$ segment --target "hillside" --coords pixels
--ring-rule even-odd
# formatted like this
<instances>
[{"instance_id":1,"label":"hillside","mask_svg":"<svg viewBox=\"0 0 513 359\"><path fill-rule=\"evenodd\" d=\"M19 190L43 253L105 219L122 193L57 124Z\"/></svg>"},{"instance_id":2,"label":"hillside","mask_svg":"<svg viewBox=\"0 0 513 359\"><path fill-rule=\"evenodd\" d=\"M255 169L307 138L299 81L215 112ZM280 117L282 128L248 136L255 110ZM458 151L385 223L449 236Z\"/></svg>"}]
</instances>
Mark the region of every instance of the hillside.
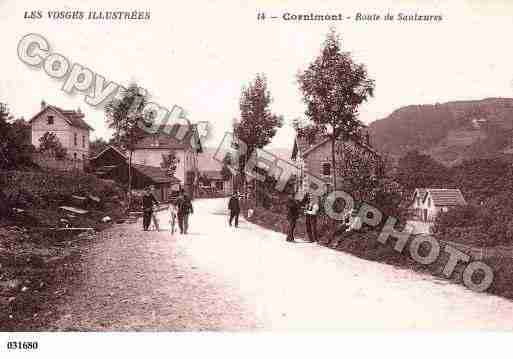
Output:
<instances>
[{"instance_id":1,"label":"hillside","mask_svg":"<svg viewBox=\"0 0 513 359\"><path fill-rule=\"evenodd\" d=\"M380 152L387 153L396 158L402 156L407 152L415 149L430 155L437 160L447 165L453 165L467 159L504 156L513 150L513 98L491 98L477 101L460 101L431 105L414 105L400 108L385 118L374 122L369 126L373 144Z\"/></svg>"}]
</instances>

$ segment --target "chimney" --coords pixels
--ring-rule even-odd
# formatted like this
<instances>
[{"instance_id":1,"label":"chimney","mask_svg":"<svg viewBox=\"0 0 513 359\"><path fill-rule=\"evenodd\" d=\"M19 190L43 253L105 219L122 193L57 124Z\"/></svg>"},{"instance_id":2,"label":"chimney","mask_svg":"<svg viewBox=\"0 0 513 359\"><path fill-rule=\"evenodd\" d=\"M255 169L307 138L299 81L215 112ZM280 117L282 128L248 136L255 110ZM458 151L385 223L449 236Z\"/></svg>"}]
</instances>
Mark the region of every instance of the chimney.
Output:
<instances>
[{"instance_id":1,"label":"chimney","mask_svg":"<svg viewBox=\"0 0 513 359\"><path fill-rule=\"evenodd\" d=\"M41 110L45 108L46 108L46 101L45 103L44 98L41 102Z\"/></svg>"}]
</instances>

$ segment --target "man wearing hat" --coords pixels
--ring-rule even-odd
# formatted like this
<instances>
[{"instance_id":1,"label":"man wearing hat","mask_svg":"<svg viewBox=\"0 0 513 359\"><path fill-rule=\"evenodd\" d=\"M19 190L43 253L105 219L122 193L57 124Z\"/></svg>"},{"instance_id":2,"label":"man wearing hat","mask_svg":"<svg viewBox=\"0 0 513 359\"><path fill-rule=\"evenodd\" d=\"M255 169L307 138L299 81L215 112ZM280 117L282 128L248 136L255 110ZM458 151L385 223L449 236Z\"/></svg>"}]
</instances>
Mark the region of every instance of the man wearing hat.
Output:
<instances>
[{"instance_id":1,"label":"man wearing hat","mask_svg":"<svg viewBox=\"0 0 513 359\"><path fill-rule=\"evenodd\" d=\"M229 222L229 226L232 226L232 221L235 220L235 225L236 229L238 226L238 222L240 211L239 195L236 191L235 193L233 193L230 199L228 204L228 208L230 212Z\"/></svg>"},{"instance_id":2,"label":"man wearing hat","mask_svg":"<svg viewBox=\"0 0 513 359\"><path fill-rule=\"evenodd\" d=\"M143 231L147 231L150 225L153 214L153 207L154 205L158 205L159 203L154 196L152 192L152 188L151 187L147 187L145 191L145 193L142 198L143 212Z\"/></svg>"}]
</instances>

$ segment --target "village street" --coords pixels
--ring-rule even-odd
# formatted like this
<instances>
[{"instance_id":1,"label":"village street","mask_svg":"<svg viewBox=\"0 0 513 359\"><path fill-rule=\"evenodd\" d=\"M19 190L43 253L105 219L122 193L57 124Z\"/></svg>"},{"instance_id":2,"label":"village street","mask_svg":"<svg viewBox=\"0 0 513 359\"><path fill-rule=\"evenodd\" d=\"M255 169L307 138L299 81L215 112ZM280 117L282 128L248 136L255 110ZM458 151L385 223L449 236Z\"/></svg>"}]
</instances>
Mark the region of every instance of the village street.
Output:
<instances>
[{"instance_id":1,"label":"village street","mask_svg":"<svg viewBox=\"0 0 513 359\"><path fill-rule=\"evenodd\" d=\"M63 315L51 328L61 330L168 330L327 329L512 329L513 302L492 295L474 293L462 287L429 276L358 258L310 243L286 243L283 235L262 228L242 220L238 229L228 227L226 216L226 198L194 201L195 212L191 220L190 234L171 236L167 230L142 232L140 223L116 225L91 243L84 259L85 275L81 285L61 308ZM164 213L160 213L161 224L167 226Z\"/></svg>"}]
</instances>

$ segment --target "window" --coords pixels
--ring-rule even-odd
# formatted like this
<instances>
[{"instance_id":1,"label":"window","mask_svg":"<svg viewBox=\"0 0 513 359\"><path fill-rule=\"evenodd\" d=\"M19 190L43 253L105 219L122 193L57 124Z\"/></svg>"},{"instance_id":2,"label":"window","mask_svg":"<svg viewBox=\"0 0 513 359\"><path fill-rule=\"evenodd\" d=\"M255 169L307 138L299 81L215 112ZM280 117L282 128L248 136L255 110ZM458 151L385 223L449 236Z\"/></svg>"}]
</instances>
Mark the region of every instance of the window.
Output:
<instances>
[{"instance_id":1,"label":"window","mask_svg":"<svg viewBox=\"0 0 513 359\"><path fill-rule=\"evenodd\" d=\"M82 154L82 160L85 161L86 161L86 155L84 154Z\"/></svg>"},{"instance_id":2,"label":"window","mask_svg":"<svg viewBox=\"0 0 513 359\"><path fill-rule=\"evenodd\" d=\"M77 146L78 141L77 140L77 133L74 133L74 146Z\"/></svg>"},{"instance_id":3,"label":"window","mask_svg":"<svg viewBox=\"0 0 513 359\"><path fill-rule=\"evenodd\" d=\"M428 202L427 203L429 208L431 205L431 200L432 199L428 198Z\"/></svg>"},{"instance_id":4,"label":"window","mask_svg":"<svg viewBox=\"0 0 513 359\"><path fill-rule=\"evenodd\" d=\"M76 162L77 158L77 153L74 153L74 159Z\"/></svg>"},{"instance_id":5,"label":"window","mask_svg":"<svg viewBox=\"0 0 513 359\"><path fill-rule=\"evenodd\" d=\"M82 147L85 148L86 147L85 144L85 137L83 134L82 139Z\"/></svg>"},{"instance_id":6,"label":"window","mask_svg":"<svg viewBox=\"0 0 513 359\"><path fill-rule=\"evenodd\" d=\"M331 164L327 162L323 162L325 163L322 163L322 174L326 176L330 176L331 172Z\"/></svg>"},{"instance_id":7,"label":"window","mask_svg":"<svg viewBox=\"0 0 513 359\"><path fill-rule=\"evenodd\" d=\"M53 115L49 115L47 118L47 121L48 125L53 125L54 123L54 117Z\"/></svg>"}]
</instances>

